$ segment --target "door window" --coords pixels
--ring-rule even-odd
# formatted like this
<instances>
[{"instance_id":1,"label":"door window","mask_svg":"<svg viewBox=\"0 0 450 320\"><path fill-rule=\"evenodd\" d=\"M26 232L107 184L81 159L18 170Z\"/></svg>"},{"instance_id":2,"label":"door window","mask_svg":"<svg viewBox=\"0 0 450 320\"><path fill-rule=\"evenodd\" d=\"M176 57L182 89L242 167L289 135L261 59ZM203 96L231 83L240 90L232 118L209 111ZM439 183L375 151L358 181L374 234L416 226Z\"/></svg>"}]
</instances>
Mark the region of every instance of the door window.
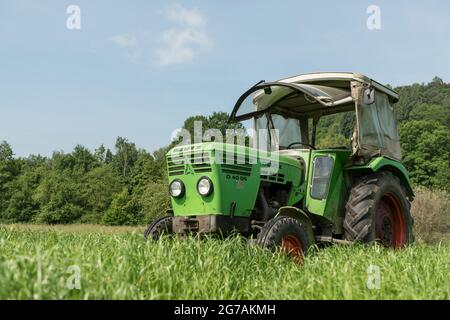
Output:
<instances>
[{"instance_id":1,"label":"door window","mask_svg":"<svg viewBox=\"0 0 450 320\"><path fill-rule=\"evenodd\" d=\"M315 156L313 164L313 175L311 189L311 197L319 200L326 199L328 191L334 162L332 157L326 156Z\"/></svg>"}]
</instances>

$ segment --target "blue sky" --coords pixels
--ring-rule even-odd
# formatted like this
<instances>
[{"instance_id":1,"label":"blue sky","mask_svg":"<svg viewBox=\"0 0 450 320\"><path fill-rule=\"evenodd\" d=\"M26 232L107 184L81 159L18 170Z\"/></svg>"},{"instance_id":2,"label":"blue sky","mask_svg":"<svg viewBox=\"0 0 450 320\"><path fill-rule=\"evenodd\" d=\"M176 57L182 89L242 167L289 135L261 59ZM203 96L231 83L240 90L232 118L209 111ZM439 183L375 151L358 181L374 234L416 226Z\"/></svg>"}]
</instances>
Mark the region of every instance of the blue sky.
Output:
<instances>
[{"instance_id":1,"label":"blue sky","mask_svg":"<svg viewBox=\"0 0 450 320\"><path fill-rule=\"evenodd\" d=\"M450 1L237 1L101 1L0 0L0 140L8 140L18 157L33 154L51 155L54 150L71 151L77 143L93 149L103 144L111 149L117 136L123 136L150 151L167 144L173 131L181 126L186 117L197 114L206 115L218 110L229 112L241 93L260 79L270 80L310 71L354 71L363 73L381 82L395 85L428 82L436 75L450 82ZM66 27L67 7L73 4L81 9L81 30L70 30ZM366 25L369 15L366 11L369 5L379 5L381 16L381 30L369 30Z\"/></svg>"}]
</instances>

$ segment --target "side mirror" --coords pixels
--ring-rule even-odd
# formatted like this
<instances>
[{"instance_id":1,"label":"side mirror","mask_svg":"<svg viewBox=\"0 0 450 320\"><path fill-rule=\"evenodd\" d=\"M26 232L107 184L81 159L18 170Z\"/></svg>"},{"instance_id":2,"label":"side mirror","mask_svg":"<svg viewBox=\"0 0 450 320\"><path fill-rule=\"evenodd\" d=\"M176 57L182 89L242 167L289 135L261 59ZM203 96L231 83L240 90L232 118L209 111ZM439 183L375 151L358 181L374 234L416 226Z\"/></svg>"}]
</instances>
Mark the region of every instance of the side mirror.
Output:
<instances>
[{"instance_id":1,"label":"side mirror","mask_svg":"<svg viewBox=\"0 0 450 320\"><path fill-rule=\"evenodd\" d=\"M370 88L365 89L363 93L363 102L365 105L369 105L374 103L375 101L375 90L376 89L368 87Z\"/></svg>"}]
</instances>

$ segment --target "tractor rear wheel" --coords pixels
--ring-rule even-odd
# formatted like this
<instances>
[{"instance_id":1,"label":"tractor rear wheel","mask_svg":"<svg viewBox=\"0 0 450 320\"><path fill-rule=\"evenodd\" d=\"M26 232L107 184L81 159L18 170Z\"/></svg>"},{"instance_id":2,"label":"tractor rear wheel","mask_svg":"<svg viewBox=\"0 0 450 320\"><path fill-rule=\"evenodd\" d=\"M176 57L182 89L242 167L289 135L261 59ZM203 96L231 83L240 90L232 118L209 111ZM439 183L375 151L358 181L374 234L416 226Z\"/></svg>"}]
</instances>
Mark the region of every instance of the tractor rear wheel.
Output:
<instances>
[{"instance_id":1,"label":"tractor rear wheel","mask_svg":"<svg viewBox=\"0 0 450 320\"><path fill-rule=\"evenodd\" d=\"M276 217L265 224L260 233L258 234L256 243L262 247L274 251L280 249L293 258L296 262L301 263L303 262L303 258L307 253L309 248L312 244L310 243L305 229L296 219L284 216Z\"/></svg>"},{"instance_id":2,"label":"tractor rear wheel","mask_svg":"<svg viewBox=\"0 0 450 320\"><path fill-rule=\"evenodd\" d=\"M148 226L144 233L144 237L146 240L149 238L152 240L156 241L164 234L171 234L172 232L172 216L165 216L154 221Z\"/></svg>"},{"instance_id":3,"label":"tractor rear wheel","mask_svg":"<svg viewBox=\"0 0 450 320\"><path fill-rule=\"evenodd\" d=\"M376 241L387 247L401 248L412 243L413 239L412 229L413 221L410 212L410 203L407 198L405 191L400 182L399 178L388 172L384 171L369 175L360 180L352 189L349 199L346 206L346 212L344 223L345 239L351 241L359 241L365 243Z\"/></svg>"}]
</instances>

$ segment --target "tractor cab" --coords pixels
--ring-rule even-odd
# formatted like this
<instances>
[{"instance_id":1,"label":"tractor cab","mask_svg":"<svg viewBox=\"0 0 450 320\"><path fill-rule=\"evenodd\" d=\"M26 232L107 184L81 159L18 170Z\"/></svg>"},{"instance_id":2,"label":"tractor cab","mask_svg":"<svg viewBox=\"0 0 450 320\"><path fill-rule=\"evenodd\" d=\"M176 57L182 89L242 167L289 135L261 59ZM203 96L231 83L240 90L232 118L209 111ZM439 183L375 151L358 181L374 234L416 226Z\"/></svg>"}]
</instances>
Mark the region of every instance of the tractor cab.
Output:
<instances>
[{"instance_id":1,"label":"tractor cab","mask_svg":"<svg viewBox=\"0 0 450 320\"><path fill-rule=\"evenodd\" d=\"M355 126L352 138L351 154L355 162L360 164L374 156L384 156L397 160L401 160L401 155L393 105L399 98L397 93L373 80L359 74L351 73L317 73L302 75L279 80L275 82L260 82L244 93L238 100L230 116L232 122L253 119L255 132L267 131L266 135L258 135L269 139L254 139L254 148L268 148L273 151L277 150L286 154L296 154L291 152L282 152L286 150L306 149L311 150L316 149L316 129L321 117L344 112L353 112L355 117Z\"/></svg>"},{"instance_id":2,"label":"tractor cab","mask_svg":"<svg viewBox=\"0 0 450 320\"><path fill-rule=\"evenodd\" d=\"M253 128L249 130L252 146L211 142L175 147L167 153L167 166L172 207L169 215L156 220L146 229L145 236L156 239L164 232L180 234L197 233L212 233L225 235L234 232L257 239L257 244L270 249L281 248L294 257L303 257L315 242L347 243L352 241L369 242L376 241L391 247L402 247L412 242L412 220L409 209L413 194L407 171L401 162L401 154L394 107L399 98L396 92L365 76L355 73L312 73L287 78L272 82L259 82L244 93L237 101L230 115L231 122L252 120ZM320 148L317 142L317 126L323 117L349 111L354 117L354 125L348 147L336 146Z\"/></svg>"}]
</instances>

